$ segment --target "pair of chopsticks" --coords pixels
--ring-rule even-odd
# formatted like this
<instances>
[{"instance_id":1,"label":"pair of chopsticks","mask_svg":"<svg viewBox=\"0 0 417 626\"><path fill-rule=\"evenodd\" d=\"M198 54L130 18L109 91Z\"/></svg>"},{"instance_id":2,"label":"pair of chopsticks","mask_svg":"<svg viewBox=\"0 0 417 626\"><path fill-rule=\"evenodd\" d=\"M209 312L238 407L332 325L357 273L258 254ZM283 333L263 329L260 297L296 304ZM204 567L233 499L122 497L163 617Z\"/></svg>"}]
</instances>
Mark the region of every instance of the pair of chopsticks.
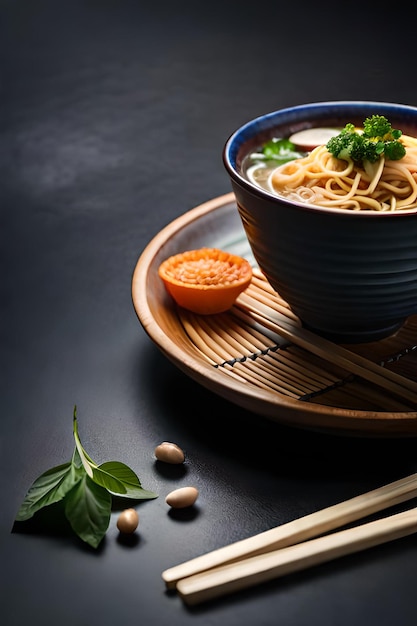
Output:
<instances>
[{"instance_id":1,"label":"pair of chopsticks","mask_svg":"<svg viewBox=\"0 0 417 626\"><path fill-rule=\"evenodd\" d=\"M417 473L347 500L200 556L165 570L162 577L168 589L176 589L186 604L193 605L213 599L328 561L412 534L417 532L417 507L354 527L325 535L325 533L382 510L417 497Z\"/></svg>"}]
</instances>

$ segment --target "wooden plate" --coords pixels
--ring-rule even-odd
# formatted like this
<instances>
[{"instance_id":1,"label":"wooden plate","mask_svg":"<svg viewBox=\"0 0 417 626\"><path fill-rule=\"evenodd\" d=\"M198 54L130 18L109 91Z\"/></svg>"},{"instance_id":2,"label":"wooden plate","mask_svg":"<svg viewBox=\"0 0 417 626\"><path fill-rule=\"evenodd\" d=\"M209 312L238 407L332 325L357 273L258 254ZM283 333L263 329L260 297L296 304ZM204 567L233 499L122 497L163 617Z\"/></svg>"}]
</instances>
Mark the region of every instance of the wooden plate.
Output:
<instances>
[{"instance_id":1,"label":"wooden plate","mask_svg":"<svg viewBox=\"0 0 417 626\"><path fill-rule=\"evenodd\" d=\"M274 316L284 314L291 324L300 324L285 302L273 291L257 269L238 214L234 196L230 193L208 201L185 213L169 224L154 237L140 255L132 276L132 299L137 316L144 329L159 348L180 370L211 391L241 407L286 425L352 436L389 437L417 437L417 405L395 395L383 387L314 354L279 334L274 327ZM158 267L163 260L174 254L203 246L216 247L248 258L256 270L254 282L227 313L211 316L197 316L177 307L166 291L158 275ZM412 316L397 334L381 341L347 347L351 351L408 379L417 392L417 316Z\"/></svg>"}]
</instances>

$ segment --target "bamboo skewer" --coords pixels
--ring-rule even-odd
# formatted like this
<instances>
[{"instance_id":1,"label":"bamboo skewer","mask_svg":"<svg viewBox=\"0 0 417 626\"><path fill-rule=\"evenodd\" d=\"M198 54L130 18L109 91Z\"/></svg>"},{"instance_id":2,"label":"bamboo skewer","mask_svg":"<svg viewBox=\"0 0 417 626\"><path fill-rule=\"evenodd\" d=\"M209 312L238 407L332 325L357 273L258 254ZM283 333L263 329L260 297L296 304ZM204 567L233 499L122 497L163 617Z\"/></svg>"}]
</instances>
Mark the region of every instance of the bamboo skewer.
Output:
<instances>
[{"instance_id":1,"label":"bamboo skewer","mask_svg":"<svg viewBox=\"0 0 417 626\"><path fill-rule=\"evenodd\" d=\"M214 568L246 559L308 540L372 514L376 512L417 497L417 473L363 494L255 535L210 552L165 570L161 575L168 588L175 588L180 580Z\"/></svg>"},{"instance_id":2,"label":"bamboo skewer","mask_svg":"<svg viewBox=\"0 0 417 626\"><path fill-rule=\"evenodd\" d=\"M178 581L177 589L181 597L187 604L192 605L247 588L254 585L349 554L409 535L417 531L417 507L385 518L285 548L212 569Z\"/></svg>"}]
</instances>

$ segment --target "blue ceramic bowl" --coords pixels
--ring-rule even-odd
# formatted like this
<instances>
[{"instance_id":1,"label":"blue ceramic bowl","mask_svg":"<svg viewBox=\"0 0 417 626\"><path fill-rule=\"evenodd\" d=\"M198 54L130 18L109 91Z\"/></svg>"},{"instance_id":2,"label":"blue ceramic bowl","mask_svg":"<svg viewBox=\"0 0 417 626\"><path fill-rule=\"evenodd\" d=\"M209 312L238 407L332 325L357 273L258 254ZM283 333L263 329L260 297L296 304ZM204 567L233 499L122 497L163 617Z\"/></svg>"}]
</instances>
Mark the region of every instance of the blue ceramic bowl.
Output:
<instances>
[{"instance_id":1,"label":"blue ceramic bowl","mask_svg":"<svg viewBox=\"0 0 417 626\"><path fill-rule=\"evenodd\" d=\"M272 286L288 303L306 327L321 335L341 343L354 343L378 340L397 331L409 316L417 313L417 209L387 212L324 208L291 201L264 190L248 180L243 173L242 164L246 156L272 137L288 137L296 132L314 127L342 127L349 122L362 126L364 119L374 114L383 115L405 134L417 136L417 108L400 104L354 101L335 101L300 105L265 114L243 125L230 136L224 147L223 161L230 178L240 216L255 259Z\"/></svg>"}]
</instances>

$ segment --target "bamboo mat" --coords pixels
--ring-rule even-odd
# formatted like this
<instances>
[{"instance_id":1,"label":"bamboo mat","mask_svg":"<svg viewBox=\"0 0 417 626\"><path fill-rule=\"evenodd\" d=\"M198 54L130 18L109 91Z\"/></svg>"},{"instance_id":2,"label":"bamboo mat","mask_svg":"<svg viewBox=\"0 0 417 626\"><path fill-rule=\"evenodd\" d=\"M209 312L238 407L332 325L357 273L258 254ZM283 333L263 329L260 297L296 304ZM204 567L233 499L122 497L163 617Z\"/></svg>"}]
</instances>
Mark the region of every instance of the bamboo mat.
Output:
<instances>
[{"instance_id":1,"label":"bamboo mat","mask_svg":"<svg viewBox=\"0 0 417 626\"><path fill-rule=\"evenodd\" d=\"M374 411L401 412L415 410L416 406L404 399L327 359L312 353L292 340L299 331L302 325L287 304L272 288L260 272L256 271L250 286L236 301L234 306L226 313L208 316L197 315L182 309L178 309L179 321L194 348L202 358L229 377L233 378L259 389L265 389L307 403L313 403L325 406L364 411ZM396 334L377 342L346 346L350 352L361 356L416 383L415 389L417 393L417 316L412 316ZM287 332L282 336L278 327L284 327Z\"/></svg>"}]
</instances>

